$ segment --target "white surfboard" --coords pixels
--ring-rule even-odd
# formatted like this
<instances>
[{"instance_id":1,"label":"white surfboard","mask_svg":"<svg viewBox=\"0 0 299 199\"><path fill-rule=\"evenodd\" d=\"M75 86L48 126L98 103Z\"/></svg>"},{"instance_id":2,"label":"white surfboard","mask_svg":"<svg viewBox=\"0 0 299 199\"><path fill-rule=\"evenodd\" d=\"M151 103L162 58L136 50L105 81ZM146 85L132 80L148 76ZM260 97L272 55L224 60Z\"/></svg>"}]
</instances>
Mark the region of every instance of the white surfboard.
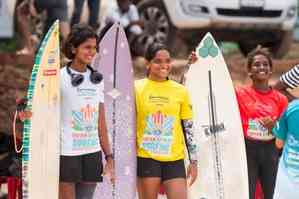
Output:
<instances>
[{"instance_id":1,"label":"white surfboard","mask_svg":"<svg viewBox=\"0 0 299 199\"><path fill-rule=\"evenodd\" d=\"M35 63L33 67L27 96L28 102L27 108L32 111L32 116L30 120L25 121L23 136L22 172L23 192L23 199L58 199L59 170L60 138L60 129L59 125L60 119L60 93L59 84L60 64L59 29L58 31L59 23L57 20L47 33L35 58Z\"/></svg>"},{"instance_id":2,"label":"white surfboard","mask_svg":"<svg viewBox=\"0 0 299 199\"><path fill-rule=\"evenodd\" d=\"M223 57L220 50L211 34L207 33L195 51L199 60L191 66L186 76L186 85L190 94L193 107L195 132L199 148L198 154L199 160L198 172L199 174L197 181L190 187L188 194L189 199L248 199L249 195L248 190L248 185L247 164L244 140L243 136L240 116L236 99L235 92L232 81Z\"/></svg>"}]
</instances>

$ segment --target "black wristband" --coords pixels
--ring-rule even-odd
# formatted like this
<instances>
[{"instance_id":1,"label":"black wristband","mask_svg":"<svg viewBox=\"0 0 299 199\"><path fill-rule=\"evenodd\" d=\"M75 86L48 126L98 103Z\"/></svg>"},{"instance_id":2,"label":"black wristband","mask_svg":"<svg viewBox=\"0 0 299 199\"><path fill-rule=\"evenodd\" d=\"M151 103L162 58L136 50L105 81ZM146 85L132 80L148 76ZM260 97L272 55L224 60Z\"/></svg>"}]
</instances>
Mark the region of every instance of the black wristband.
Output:
<instances>
[{"instance_id":1,"label":"black wristband","mask_svg":"<svg viewBox=\"0 0 299 199\"><path fill-rule=\"evenodd\" d=\"M105 160L107 161L110 157L113 161L114 157L112 153L110 154L105 155Z\"/></svg>"}]
</instances>

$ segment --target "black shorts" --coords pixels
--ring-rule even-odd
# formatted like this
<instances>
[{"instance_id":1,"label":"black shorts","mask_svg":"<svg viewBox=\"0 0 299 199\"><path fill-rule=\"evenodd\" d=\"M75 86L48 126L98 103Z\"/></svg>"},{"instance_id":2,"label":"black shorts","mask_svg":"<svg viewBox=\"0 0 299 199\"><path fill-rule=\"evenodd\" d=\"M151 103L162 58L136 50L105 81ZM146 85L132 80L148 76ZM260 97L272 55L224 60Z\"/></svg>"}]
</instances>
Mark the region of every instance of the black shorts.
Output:
<instances>
[{"instance_id":1,"label":"black shorts","mask_svg":"<svg viewBox=\"0 0 299 199\"><path fill-rule=\"evenodd\" d=\"M76 156L60 156L60 181L63 182L75 182L73 183L82 182L102 182L102 174L103 170L102 161L102 156L101 151L93 153Z\"/></svg>"},{"instance_id":2,"label":"black shorts","mask_svg":"<svg viewBox=\"0 0 299 199\"><path fill-rule=\"evenodd\" d=\"M165 162L154 160L155 159L137 157L137 176L140 177L160 177L162 181L164 181L176 178L186 178L186 173L185 169L184 160L171 161Z\"/></svg>"}]
</instances>

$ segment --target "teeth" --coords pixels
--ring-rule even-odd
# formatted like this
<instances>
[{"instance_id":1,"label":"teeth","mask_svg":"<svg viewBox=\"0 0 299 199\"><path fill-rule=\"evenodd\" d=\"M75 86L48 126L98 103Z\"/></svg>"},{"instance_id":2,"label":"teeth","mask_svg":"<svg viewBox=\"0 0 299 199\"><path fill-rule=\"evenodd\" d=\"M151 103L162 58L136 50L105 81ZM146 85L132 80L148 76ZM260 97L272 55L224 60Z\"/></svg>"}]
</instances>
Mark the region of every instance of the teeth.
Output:
<instances>
[{"instance_id":1,"label":"teeth","mask_svg":"<svg viewBox=\"0 0 299 199\"><path fill-rule=\"evenodd\" d=\"M260 71L259 74L266 74L266 72L262 71Z\"/></svg>"}]
</instances>

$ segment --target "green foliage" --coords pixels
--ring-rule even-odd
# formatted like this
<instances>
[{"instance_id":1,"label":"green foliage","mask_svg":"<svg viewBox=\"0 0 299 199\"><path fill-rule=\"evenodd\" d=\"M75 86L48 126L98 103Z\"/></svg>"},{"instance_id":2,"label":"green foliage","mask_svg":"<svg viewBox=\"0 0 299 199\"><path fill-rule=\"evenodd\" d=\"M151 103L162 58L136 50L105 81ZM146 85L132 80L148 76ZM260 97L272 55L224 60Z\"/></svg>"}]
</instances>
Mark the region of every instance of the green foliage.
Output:
<instances>
[{"instance_id":1,"label":"green foliage","mask_svg":"<svg viewBox=\"0 0 299 199\"><path fill-rule=\"evenodd\" d=\"M13 39L0 40L0 52L15 52L17 48L17 43L15 38L11 38Z\"/></svg>"}]
</instances>

